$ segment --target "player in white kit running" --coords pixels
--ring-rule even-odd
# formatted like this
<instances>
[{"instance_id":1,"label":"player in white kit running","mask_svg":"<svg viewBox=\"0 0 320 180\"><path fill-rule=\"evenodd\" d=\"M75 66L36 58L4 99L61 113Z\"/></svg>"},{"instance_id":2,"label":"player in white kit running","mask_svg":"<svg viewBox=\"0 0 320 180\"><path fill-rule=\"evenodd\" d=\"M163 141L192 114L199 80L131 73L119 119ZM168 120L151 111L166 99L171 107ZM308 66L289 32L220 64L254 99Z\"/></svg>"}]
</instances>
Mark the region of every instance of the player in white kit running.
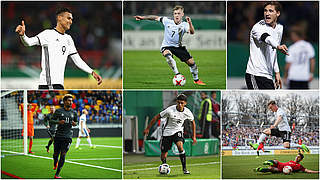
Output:
<instances>
[{"instance_id":1,"label":"player in white kit running","mask_svg":"<svg viewBox=\"0 0 320 180\"><path fill-rule=\"evenodd\" d=\"M287 55L288 55L286 45L280 45L282 37L283 31L283 26L276 21L280 15L281 6L279 2L271 1L273 2L267 2L264 6L264 19L255 24L252 29L250 33L250 56L247 65L246 73L245 77L246 83L248 89L269 89L282 88L282 83L279 70L276 51L278 50ZM273 81L273 72L275 72L275 84Z\"/></svg>"},{"instance_id":2,"label":"player in white kit running","mask_svg":"<svg viewBox=\"0 0 320 180\"><path fill-rule=\"evenodd\" d=\"M172 143L175 143L178 149L184 175L185 174L191 174L186 168L186 157L185 152L183 148L184 139L183 134L183 125L185 120L188 120L192 122L193 135L192 136L193 144L197 143L196 136L196 128L193 115L191 111L186 107L187 101L187 96L183 94L179 94L176 99L176 105L173 105L167 108L155 116L144 131L145 135L149 134L149 131L153 124L161 118L166 118L166 121L163 127L163 131L162 136L160 143L161 153L161 160L163 164L165 164L168 153L172 146Z\"/></svg>"},{"instance_id":3,"label":"player in white kit running","mask_svg":"<svg viewBox=\"0 0 320 180\"><path fill-rule=\"evenodd\" d=\"M161 22L164 26L165 30L164 34L164 38L161 47L161 54L165 57L168 64L172 69L175 75L180 74L177 67L174 59L173 58L173 54L181 60L181 61L186 63L189 67L195 84L202 85L206 84L200 80L198 76L198 68L192 56L190 55L185 46L182 45L182 39L184 34L187 33L194 34L195 32L192 22L190 17L186 16L186 23L182 19L184 15L184 8L181 6L176 6L173 8L173 12L174 20L167 17L161 17L153 15L145 16L134 16L137 21L142 20L153 20Z\"/></svg>"},{"instance_id":4,"label":"player in white kit running","mask_svg":"<svg viewBox=\"0 0 320 180\"><path fill-rule=\"evenodd\" d=\"M69 30L73 20L72 13L69 9L65 8L61 8L57 10L56 14L57 26L53 29L47 29L43 31L34 37L30 38L26 36L25 31L25 25L23 19L20 26L19 24L15 30L19 35L22 42L25 46L29 46L40 45L42 48L41 66L42 70L40 76L39 89L64 89L64 74L66 63L69 56L78 67L82 70L92 75L98 82L99 86L102 82L102 78L95 72L82 60L75 47L73 40L71 36L65 33L68 29Z\"/></svg>"},{"instance_id":5,"label":"player in white kit running","mask_svg":"<svg viewBox=\"0 0 320 180\"><path fill-rule=\"evenodd\" d=\"M313 79L315 67L315 52L312 44L304 40L304 36L302 31L298 29L291 29L290 34L291 39L294 43L289 48L288 53L291 55L286 57L286 62L284 80L285 83L288 83L288 89L309 89L309 84Z\"/></svg>"},{"instance_id":6,"label":"player in white kit running","mask_svg":"<svg viewBox=\"0 0 320 180\"><path fill-rule=\"evenodd\" d=\"M87 141L89 144L90 148L95 148L94 144L93 146L91 140L89 133L90 133L90 129L88 127L87 129L86 120L86 116L88 113L89 112L85 109L82 110L82 115L80 116L79 125L79 131L77 140L75 148L78 149L79 149L81 138L82 137L87 137Z\"/></svg>"},{"instance_id":7,"label":"player in white kit running","mask_svg":"<svg viewBox=\"0 0 320 180\"><path fill-rule=\"evenodd\" d=\"M309 150L307 146L303 144L301 145L295 143L291 143L291 129L288 122L287 116L284 110L283 109L278 107L275 101L270 101L268 104L268 109L272 110L271 111L276 113L276 120L273 125L270 126L270 128L265 129L261 135L260 136L256 144L252 144L250 141L249 144L254 149L262 148L262 150L264 145L263 145L265 140L267 136L271 135L272 136L281 137L283 140L283 144L285 148L302 148L303 150L304 151L309 152Z\"/></svg>"}]
</instances>

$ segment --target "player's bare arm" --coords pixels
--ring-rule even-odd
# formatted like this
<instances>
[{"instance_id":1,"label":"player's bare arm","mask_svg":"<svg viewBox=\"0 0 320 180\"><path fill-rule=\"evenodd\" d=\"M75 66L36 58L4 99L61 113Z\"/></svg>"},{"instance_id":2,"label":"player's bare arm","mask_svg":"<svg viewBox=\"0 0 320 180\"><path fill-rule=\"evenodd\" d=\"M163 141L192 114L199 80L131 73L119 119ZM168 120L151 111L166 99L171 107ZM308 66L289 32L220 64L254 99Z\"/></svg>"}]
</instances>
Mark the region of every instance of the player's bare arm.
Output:
<instances>
[{"instance_id":1,"label":"player's bare arm","mask_svg":"<svg viewBox=\"0 0 320 180\"><path fill-rule=\"evenodd\" d=\"M149 133L150 128L154 125L153 124L161 118L159 113L158 115L157 113L157 115L153 117L153 118L150 122L147 127L144 131L144 133L143 131L144 135L148 135Z\"/></svg>"},{"instance_id":2,"label":"player's bare arm","mask_svg":"<svg viewBox=\"0 0 320 180\"><path fill-rule=\"evenodd\" d=\"M137 21L142 20L155 20L159 19L159 16L151 15L147 15L149 16L134 16L134 17Z\"/></svg>"},{"instance_id":3,"label":"player's bare arm","mask_svg":"<svg viewBox=\"0 0 320 180\"><path fill-rule=\"evenodd\" d=\"M272 129L276 127L277 127L277 125L281 122L282 118L282 116L278 116L276 121L275 122L273 126L272 124L270 128Z\"/></svg>"},{"instance_id":4,"label":"player's bare arm","mask_svg":"<svg viewBox=\"0 0 320 180\"><path fill-rule=\"evenodd\" d=\"M282 53L286 55L290 55L288 53L288 49L286 45L282 44L284 45L279 45L277 46L277 50L278 50Z\"/></svg>"},{"instance_id":5,"label":"player's bare arm","mask_svg":"<svg viewBox=\"0 0 320 180\"><path fill-rule=\"evenodd\" d=\"M92 73L91 73L93 77L94 77L98 84L99 86L102 82L102 77L95 72L93 70Z\"/></svg>"},{"instance_id":6,"label":"player's bare arm","mask_svg":"<svg viewBox=\"0 0 320 180\"><path fill-rule=\"evenodd\" d=\"M278 88L282 89L282 82L280 74L280 72L276 72L275 75L275 85L278 90Z\"/></svg>"},{"instance_id":7,"label":"player's bare arm","mask_svg":"<svg viewBox=\"0 0 320 180\"><path fill-rule=\"evenodd\" d=\"M59 123L57 124L65 124L65 120L61 120L57 122Z\"/></svg>"},{"instance_id":8,"label":"player's bare arm","mask_svg":"<svg viewBox=\"0 0 320 180\"><path fill-rule=\"evenodd\" d=\"M194 34L195 32L195 30L190 17L188 16L186 16L186 20L190 27L190 29L189 30L190 34Z\"/></svg>"},{"instance_id":9,"label":"player's bare arm","mask_svg":"<svg viewBox=\"0 0 320 180\"><path fill-rule=\"evenodd\" d=\"M313 79L315 67L315 58L311 58L310 61L310 76L309 81L310 83Z\"/></svg>"},{"instance_id":10,"label":"player's bare arm","mask_svg":"<svg viewBox=\"0 0 320 180\"><path fill-rule=\"evenodd\" d=\"M25 27L24 20L22 20L21 23L21 25L18 25L16 28L15 32L19 34L19 36L23 36L25 33Z\"/></svg>"},{"instance_id":11,"label":"player's bare arm","mask_svg":"<svg viewBox=\"0 0 320 180\"><path fill-rule=\"evenodd\" d=\"M194 121L192 121L193 137L192 135L193 145L197 143L196 136L196 126Z\"/></svg>"},{"instance_id":12,"label":"player's bare arm","mask_svg":"<svg viewBox=\"0 0 320 180\"><path fill-rule=\"evenodd\" d=\"M319 171L315 171L307 169L305 169L304 172L309 173L319 173Z\"/></svg>"},{"instance_id":13,"label":"player's bare arm","mask_svg":"<svg viewBox=\"0 0 320 180\"><path fill-rule=\"evenodd\" d=\"M77 126L77 122L73 121L72 122L72 126Z\"/></svg>"}]
</instances>

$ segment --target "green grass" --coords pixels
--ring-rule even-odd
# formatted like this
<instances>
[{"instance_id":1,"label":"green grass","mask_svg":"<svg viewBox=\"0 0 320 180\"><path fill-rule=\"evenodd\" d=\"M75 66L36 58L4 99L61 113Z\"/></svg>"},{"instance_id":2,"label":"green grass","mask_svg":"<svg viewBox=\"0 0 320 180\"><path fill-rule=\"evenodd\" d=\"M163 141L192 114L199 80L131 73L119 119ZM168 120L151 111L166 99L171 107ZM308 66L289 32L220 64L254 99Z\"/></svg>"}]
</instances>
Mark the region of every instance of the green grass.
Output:
<instances>
[{"instance_id":1,"label":"green grass","mask_svg":"<svg viewBox=\"0 0 320 180\"><path fill-rule=\"evenodd\" d=\"M34 178L40 178L44 179L53 178L55 171L53 169L53 159L52 161L53 146L50 147L50 153L47 153L45 147L47 144L49 139L45 138L46 139L34 139L32 150L35 152L34 156L26 156L22 155L8 156L1 158L1 170L25 179ZM120 136L115 138L92 138L92 143L96 145L96 149L90 149L86 140L87 139L82 138L80 147L83 149L79 150L75 149L76 138L74 138L65 160L67 160L78 163L82 163L87 165L91 165L120 170L122 169L122 141ZM87 178L96 179L101 178L105 179L110 178L122 178L122 172L113 170L87 166L78 164L74 164L69 162L65 162L60 174L64 178ZM8 178L8 176L2 174L1 178ZM119 159L101 159L103 158L121 158ZM113 147L105 147L108 146L116 146L119 148ZM82 159L90 159L88 160L80 160Z\"/></svg>"},{"instance_id":2,"label":"green grass","mask_svg":"<svg viewBox=\"0 0 320 180\"><path fill-rule=\"evenodd\" d=\"M222 156L222 174L223 178L230 179L247 179L251 178L256 179L275 179L273 178L280 179L319 179L319 174L311 174L300 172L295 173L288 175L281 173L264 173L254 172L253 169L259 166L264 167L262 163L266 160L275 159L279 160L281 162L287 162L295 159L296 155L292 154L293 155L270 155L260 156L257 159L256 156ZM319 155L311 154L306 154L304 159L300 164L304 166L305 168L313 170L319 170Z\"/></svg>"},{"instance_id":3,"label":"green grass","mask_svg":"<svg viewBox=\"0 0 320 180\"><path fill-rule=\"evenodd\" d=\"M179 157L168 157L167 162L171 167L171 173L168 175L160 175L158 171L158 166L161 164L160 157L146 157L143 155L124 155L124 171L123 173L124 179L220 179L220 158L218 155L195 157L187 157L187 168L192 174L188 175L183 174L181 164Z\"/></svg>"},{"instance_id":4,"label":"green grass","mask_svg":"<svg viewBox=\"0 0 320 180\"><path fill-rule=\"evenodd\" d=\"M186 84L182 87L173 86L172 79L174 75L164 58L159 51L124 51L123 60L123 72L124 77L123 81L124 89L226 89L226 54L224 50L218 51L219 50L211 51L190 51L190 53L193 57L199 69L199 78L208 85L204 86L200 86L193 83L193 79L188 66L175 57L178 69L186 78Z\"/></svg>"}]
</instances>

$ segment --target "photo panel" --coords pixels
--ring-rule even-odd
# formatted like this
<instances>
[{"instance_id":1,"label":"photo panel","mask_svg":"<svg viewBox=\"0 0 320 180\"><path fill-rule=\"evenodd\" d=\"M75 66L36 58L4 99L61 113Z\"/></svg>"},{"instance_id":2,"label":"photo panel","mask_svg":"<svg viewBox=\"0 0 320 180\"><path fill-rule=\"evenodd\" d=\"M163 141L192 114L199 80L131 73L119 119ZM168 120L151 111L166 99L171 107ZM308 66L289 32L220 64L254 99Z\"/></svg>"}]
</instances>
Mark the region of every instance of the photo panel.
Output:
<instances>
[{"instance_id":1,"label":"photo panel","mask_svg":"<svg viewBox=\"0 0 320 180\"><path fill-rule=\"evenodd\" d=\"M319 89L319 1L306 2L290 1L259 2L247 1L227 1L227 17L228 21L227 30L228 41L227 46L228 51L227 80L227 89L311 89L315 90Z\"/></svg>"},{"instance_id":2,"label":"photo panel","mask_svg":"<svg viewBox=\"0 0 320 180\"><path fill-rule=\"evenodd\" d=\"M124 77L124 89L226 89L226 25L225 2L221 1L124 1L123 31L124 35L123 43L124 53L123 59Z\"/></svg>"},{"instance_id":3,"label":"photo panel","mask_svg":"<svg viewBox=\"0 0 320 180\"><path fill-rule=\"evenodd\" d=\"M278 92L270 91L224 91L222 94L222 179L319 179L319 91L282 91Z\"/></svg>"},{"instance_id":4,"label":"photo panel","mask_svg":"<svg viewBox=\"0 0 320 180\"><path fill-rule=\"evenodd\" d=\"M116 89L122 89L122 1L70 1L66 2L52 1L26 1L22 2L12 1L1 2L2 13L1 30L2 34L1 59L1 83L3 89Z\"/></svg>"},{"instance_id":5,"label":"photo panel","mask_svg":"<svg viewBox=\"0 0 320 180\"><path fill-rule=\"evenodd\" d=\"M221 91L136 91L124 90L124 97L123 142L124 153L123 158L123 179L158 179L162 178L173 179L220 179L220 109Z\"/></svg>"},{"instance_id":6,"label":"photo panel","mask_svg":"<svg viewBox=\"0 0 320 180\"><path fill-rule=\"evenodd\" d=\"M66 179L122 179L122 92L113 90L90 91L88 90L48 91L28 90L1 90L1 178L46 179L57 178L62 177Z\"/></svg>"}]
</instances>

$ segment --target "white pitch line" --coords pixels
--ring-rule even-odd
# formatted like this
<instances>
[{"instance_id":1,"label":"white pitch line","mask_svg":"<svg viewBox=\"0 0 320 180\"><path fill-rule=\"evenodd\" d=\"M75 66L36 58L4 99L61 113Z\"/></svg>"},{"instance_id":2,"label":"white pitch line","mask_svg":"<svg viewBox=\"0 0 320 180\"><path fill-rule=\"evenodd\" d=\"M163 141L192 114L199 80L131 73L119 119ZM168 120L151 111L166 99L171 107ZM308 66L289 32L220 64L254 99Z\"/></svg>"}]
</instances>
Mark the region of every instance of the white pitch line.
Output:
<instances>
[{"instance_id":1,"label":"white pitch line","mask_svg":"<svg viewBox=\"0 0 320 180\"><path fill-rule=\"evenodd\" d=\"M102 145L98 145L92 144L98 147L104 147L117 148L122 148L122 146L116 146ZM84 145L89 146L89 144L81 144L79 145Z\"/></svg>"},{"instance_id":2,"label":"white pitch line","mask_svg":"<svg viewBox=\"0 0 320 180\"><path fill-rule=\"evenodd\" d=\"M221 162L211 162L207 163L203 163L193 164L188 164L188 166L194 166L205 165L214 164L218 164ZM126 171L140 171L147 170L158 169L158 167L154 167L150 168L137 169L123 170ZM172 167L179 167L182 165L171 165L173 166L169 166Z\"/></svg>"},{"instance_id":3,"label":"white pitch line","mask_svg":"<svg viewBox=\"0 0 320 180\"><path fill-rule=\"evenodd\" d=\"M110 168L102 167L103 166L98 166L87 164L75 162L67 160L64 162L72 163L70 164L75 164L84 166L97 168L101 169L114 171L121 172L122 172L122 170ZM26 156L35 157L39 158L52 160L53 159L48 157L42 156L40 156L27 154ZM16 154L21 154L16 152L11 151L1 150L4 152L6 152Z\"/></svg>"},{"instance_id":4,"label":"white pitch line","mask_svg":"<svg viewBox=\"0 0 320 180\"><path fill-rule=\"evenodd\" d=\"M75 161L88 160L118 160L123 158L92 158L90 159L68 159L71 160Z\"/></svg>"}]
</instances>

